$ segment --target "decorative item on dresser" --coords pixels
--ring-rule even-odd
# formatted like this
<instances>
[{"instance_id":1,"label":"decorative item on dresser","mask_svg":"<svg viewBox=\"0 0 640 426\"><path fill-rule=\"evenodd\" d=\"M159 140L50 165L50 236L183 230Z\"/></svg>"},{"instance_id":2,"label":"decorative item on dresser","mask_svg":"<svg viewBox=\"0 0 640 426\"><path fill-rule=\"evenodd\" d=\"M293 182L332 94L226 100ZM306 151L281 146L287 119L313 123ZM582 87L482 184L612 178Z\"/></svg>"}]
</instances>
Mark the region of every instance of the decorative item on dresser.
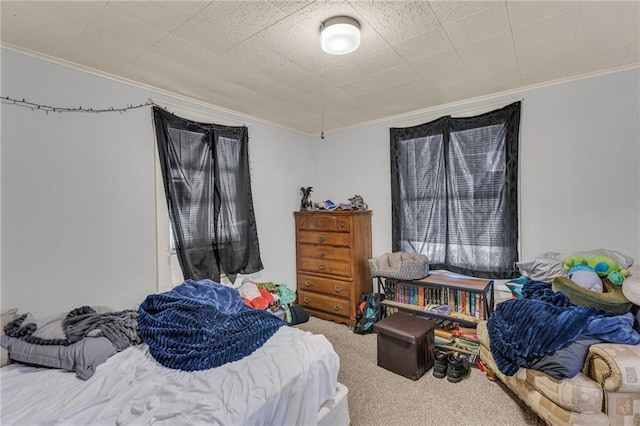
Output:
<instances>
[{"instance_id":1,"label":"decorative item on dresser","mask_svg":"<svg viewBox=\"0 0 640 426\"><path fill-rule=\"evenodd\" d=\"M356 305L361 292L372 292L372 282L367 260L372 257L371 242L371 211L301 211L294 213L296 225L297 281L298 302L312 315L321 318L351 325L355 325Z\"/></svg>"}]
</instances>

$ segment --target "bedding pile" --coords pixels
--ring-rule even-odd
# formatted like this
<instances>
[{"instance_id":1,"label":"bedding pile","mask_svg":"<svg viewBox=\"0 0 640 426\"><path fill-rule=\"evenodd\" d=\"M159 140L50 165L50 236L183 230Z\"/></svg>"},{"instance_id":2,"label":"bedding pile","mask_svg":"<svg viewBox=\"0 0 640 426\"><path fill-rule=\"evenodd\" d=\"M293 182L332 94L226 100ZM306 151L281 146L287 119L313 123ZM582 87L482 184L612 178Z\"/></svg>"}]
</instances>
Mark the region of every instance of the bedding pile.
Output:
<instances>
[{"instance_id":1,"label":"bedding pile","mask_svg":"<svg viewBox=\"0 0 640 426\"><path fill-rule=\"evenodd\" d=\"M560 350L569 343L586 337L608 342L634 345L640 343L640 334L633 329L634 318L632 314L616 315L603 310L575 305L561 292L553 292L549 283L530 280L523 285L522 289L524 297L520 299L511 299L497 305L487 324L490 340L491 352L500 371L509 376L515 374L520 367L528 368L542 357Z\"/></svg>"},{"instance_id":2,"label":"bedding pile","mask_svg":"<svg viewBox=\"0 0 640 426\"><path fill-rule=\"evenodd\" d=\"M14 363L0 369L0 379L2 407L0 422L3 426L47 424L84 425L301 425L317 424L319 407L334 396L340 363L331 343L323 335L316 335L291 327L281 327L260 349L241 360L203 371L183 371L164 367L153 359L146 344L137 345L115 354L100 366L88 381L80 381L74 375L59 369L40 368Z\"/></svg>"},{"instance_id":3,"label":"bedding pile","mask_svg":"<svg viewBox=\"0 0 640 426\"><path fill-rule=\"evenodd\" d=\"M154 358L165 367L188 371L205 370L238 360L252 353L263 345L278 329L286 324L275 316L265 311L256 310L246 305L237 290L209 280L188 280L168 292L149 295L138 308L138 320L139 332Z\"/></svg>"}]
</instances>

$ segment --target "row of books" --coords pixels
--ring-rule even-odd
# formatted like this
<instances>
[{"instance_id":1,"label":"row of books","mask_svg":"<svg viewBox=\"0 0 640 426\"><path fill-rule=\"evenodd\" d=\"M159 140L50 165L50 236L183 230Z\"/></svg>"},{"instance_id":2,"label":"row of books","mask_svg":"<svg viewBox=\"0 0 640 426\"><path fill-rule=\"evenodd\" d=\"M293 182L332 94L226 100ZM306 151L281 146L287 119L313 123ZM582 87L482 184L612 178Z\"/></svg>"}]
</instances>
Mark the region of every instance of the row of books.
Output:
<instances>
[{"instance_id":1,"label":"row of books","mask_svg":"<svg viewBox=\"0 0 640 426\"><path fill-rule=\"evenodd\" d=\"M454 331L452 332L439 329L435 329L434 334L435 345L444 349L453 350L457 349L466 352L477 354L479 351L479 342L471 337L463 337L462 333Z\"/></svg>"},{"instance_id":2,"label":"row of books","mask_svg":"<svg viewBox=\"0 0 640 426\"><path fill-rule=\"evenodd\" d=\"M457 314L478 319L484 319L484 304L482 298L483 294L464 290L460 290L448 287L433 287L417 286L402 282L388 281L386 291L387 295L387 299L400 303L423 307L425 312L441 315L458 316Z\"/></svg>"}]
</instances>

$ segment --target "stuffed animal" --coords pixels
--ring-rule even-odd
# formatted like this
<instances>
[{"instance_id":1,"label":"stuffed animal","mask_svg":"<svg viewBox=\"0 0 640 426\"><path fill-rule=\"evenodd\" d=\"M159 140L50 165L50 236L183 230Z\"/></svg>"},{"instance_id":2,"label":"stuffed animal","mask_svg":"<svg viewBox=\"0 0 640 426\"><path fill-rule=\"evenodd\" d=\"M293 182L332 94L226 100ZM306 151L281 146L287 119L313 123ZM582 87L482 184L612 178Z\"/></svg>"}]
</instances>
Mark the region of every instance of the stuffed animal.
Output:
<instances>
[{"instance_id":1,"label":"stuffed animal","mask_svg":"<svg viewBox=\"0 0 640 426\"><path fill-rule=\"evenodd\" d=\"M603 291L603 284L602 280L594 270L584 263L572 266L568 271L569 278L581 287L595 292L602 293Z\"/></svg>"},{"instance_id":2,"label":"stuffed animal","mask_svg":"<svg viewBox=\"0 0 640 426\"><path fill-rule=\"evenodd\" d=\"M603 256L593 256L586 259L578 256L572 256L565 259L564 266L566 271L577 265L586 265L594 271L599 277L608 279L613 285L622 285L625 277L629 275L629 271L626 269L621 269L617 261L611 257Z\"/></svg>"}]
</instances>

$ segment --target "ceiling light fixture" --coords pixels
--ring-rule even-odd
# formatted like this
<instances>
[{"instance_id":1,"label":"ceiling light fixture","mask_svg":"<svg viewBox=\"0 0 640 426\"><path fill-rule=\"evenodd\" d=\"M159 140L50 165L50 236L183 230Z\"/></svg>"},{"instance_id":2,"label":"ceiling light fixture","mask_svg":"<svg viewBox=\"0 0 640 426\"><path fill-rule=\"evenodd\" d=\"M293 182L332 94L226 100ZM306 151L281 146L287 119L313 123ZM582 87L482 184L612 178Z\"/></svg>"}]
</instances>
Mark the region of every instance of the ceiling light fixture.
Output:
<instances>
[{"instance_id":1,"label":"ceiling light fixture","mask_svg":"<svg viewBox=\"0 0 640 426\"><path fill-rule=\"evenodd\" d=\"M352 18L345 16L336 16L328 19L322 23L320 28L321 34L321 46L324 51L330 54L339 55L347 54L356 50L360 44L360 25L358 21Z\"/></svg>"}]
</instances>

